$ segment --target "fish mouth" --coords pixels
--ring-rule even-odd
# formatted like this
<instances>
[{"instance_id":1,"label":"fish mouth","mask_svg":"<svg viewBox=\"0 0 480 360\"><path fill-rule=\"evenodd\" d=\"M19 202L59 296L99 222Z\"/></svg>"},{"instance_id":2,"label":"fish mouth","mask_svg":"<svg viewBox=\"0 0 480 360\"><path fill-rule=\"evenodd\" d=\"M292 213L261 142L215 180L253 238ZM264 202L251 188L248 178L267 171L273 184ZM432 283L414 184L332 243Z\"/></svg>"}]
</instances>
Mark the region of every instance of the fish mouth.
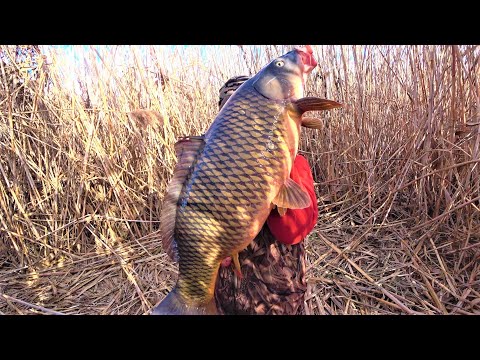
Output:
<instances>
[{"instance_id":1,"label":"fish mouth","mask_svg":"<svg viewBox=\"0 0 480 360\"><path fill-rule=\"evenodd\" d=\"M304 67L303 71L307 74L309 74L318 64L314 57L313 56L313 50L311 46L310 45L306 45L304 46L299 46L295 47L295 49L299 55L301 59L304 66Z\"/></svg>"}]
</instances>

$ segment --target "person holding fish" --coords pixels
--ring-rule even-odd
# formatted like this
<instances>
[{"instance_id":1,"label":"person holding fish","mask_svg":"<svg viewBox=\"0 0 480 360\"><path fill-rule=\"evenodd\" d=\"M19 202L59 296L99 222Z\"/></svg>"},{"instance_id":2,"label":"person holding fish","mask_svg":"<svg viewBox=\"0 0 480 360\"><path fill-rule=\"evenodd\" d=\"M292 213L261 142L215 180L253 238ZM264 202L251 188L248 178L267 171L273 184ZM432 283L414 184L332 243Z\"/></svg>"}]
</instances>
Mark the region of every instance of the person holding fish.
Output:
<instances>
[{"instance_id":1,"label":"person holding fish","mask_svg":"<svg viewBox=\"0 0 480 360\"><path fill-rule=\"evenodd\" d=\"M311 110L325 110L342 106L335 101L303 96L306 78L317 64L310 46L295 49L273 60L254 76L243 83L224 103L219 113L204 136L185 137L175 145L178 161L163 204L160 231L164 249L179 265L179 274L175 287L160 304L155 307L152 314L285 313L297 313L299 306L281 306L286 303L298 303L304 292L304 250L301 242L314 226L318 212L312 178L307 160L297 153L301 127L320 128L322 123L318 118L303 117L304 113ZM229 278L224 275L227 268L223 266L218 277L222 263L228 266L228 257L234 263L236 273L233 296L229 295ZM272 264L282 258L288 258L289 253L297 258L289 261L296 266L277 272ZM250 266L258 264L260 256L264 256L263 266ZM278 247L276 240L293 245ZM292 283L300 284L298 291ZM281 285L273 289L272 284ZM242 252L249 244L253 245Z\"/></svg>"},{"instance_id":2,"label":"person holding fish","mask_svg":"<svg viewBox=\"0 0 480 360\"><path fill-rule=\"evenodd\" d=\"M307 160L301 155L297 155L292 169L291 176L293 180L298 181L309 194L312 202L309 207L302 209L288 209L284 216L280 216L276 209L272 210L265 224L260 232L246 249L239 253L239 261L241 265L241 274L230 270L231 258L224 260L220 269L215 291L217 307L219 313L230 315L251 315L255 314L280 315L289 315L304 314L303 305L307 286L305 279L306 272L304 239L313 229L317 221L318 211L312 176Z\"/></svg>"}]
</instances>

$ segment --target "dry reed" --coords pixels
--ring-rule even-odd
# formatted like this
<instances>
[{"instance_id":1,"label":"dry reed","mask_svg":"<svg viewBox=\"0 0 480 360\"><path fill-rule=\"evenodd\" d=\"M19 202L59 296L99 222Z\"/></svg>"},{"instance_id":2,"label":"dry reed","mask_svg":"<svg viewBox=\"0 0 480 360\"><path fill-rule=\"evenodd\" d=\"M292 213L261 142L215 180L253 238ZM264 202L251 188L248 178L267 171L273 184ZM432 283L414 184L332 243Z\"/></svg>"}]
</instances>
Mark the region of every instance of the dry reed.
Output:
<instances>
[{"instance_id":1,"label":"dry reed","mask_svg":"<svg viewBox=\"0 0 480 360\"><path fill-rule=\"evenodd\" d=\"M218 89L231 76L256 73L267 60L286 51L288 46L160 47L91 47L80 53L73 66L65 63L61 51L50 48L0 46L0 314L145 314L172 288L177 269L160 248L157 231L162 198L175 162L173 145L179 136L203 134L217 113ZM341 101L345 108L317 114L326 120L323 130L305 129L300 147L312 166L319 202L319 222L307 240L308 286L305 314L480 314L480 172L479 168L480 124L480 49L476 46L313 46L319 65L307 83L308 94Z\"/></svg>"}]
</instances>

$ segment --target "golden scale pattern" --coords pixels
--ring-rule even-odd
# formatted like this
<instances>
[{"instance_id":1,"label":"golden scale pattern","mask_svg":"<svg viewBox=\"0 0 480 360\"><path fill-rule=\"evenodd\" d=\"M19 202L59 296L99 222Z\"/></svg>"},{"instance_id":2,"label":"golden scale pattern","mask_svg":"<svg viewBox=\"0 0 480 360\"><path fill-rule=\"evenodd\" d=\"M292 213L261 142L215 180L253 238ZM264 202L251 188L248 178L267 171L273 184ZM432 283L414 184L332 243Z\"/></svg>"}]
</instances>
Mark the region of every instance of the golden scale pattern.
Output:
<instances>
[{"instance_id":1,"label":"golden scale pattern","mask_svg":"<svg viewBox=\"0 0 480 360\"><path fill-rule=\"evenodd\" d=\"M285 127L283 117L286 111L284 104L276 104L260 95L251 87L243 87L236 95L236 99L227 103L205 135L205 145L192 173L188 177L178 199L175 232L176 248L179 259L179 275L176 291L185 299L192 299L192 303L204 303L213 297L215 281L220 261L245 247L251 239L244 231L257 221L258 213L267 205L266 198L273 183L282 183L285 169L288 149L285 140Z\"/></svg>"}]
</instances>

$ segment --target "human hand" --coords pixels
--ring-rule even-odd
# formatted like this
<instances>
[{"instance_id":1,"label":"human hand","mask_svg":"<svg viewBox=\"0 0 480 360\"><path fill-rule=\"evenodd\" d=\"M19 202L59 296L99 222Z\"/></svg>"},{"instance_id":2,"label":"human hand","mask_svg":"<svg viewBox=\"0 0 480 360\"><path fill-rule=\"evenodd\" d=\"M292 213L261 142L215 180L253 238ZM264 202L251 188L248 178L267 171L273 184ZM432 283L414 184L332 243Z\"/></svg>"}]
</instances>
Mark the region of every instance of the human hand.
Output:
<instances>
[{"instance_id":1,"label":"human hand","mask_svg":"<svg viewBox=\"0 0 480 360\"><path fill-rule=\"evenodd\" d=\"M221 266L225 267L229 267L230 266L232 262L232 258L230 257L225 258L221 263Z\"/></svg>"}]
</instances>

